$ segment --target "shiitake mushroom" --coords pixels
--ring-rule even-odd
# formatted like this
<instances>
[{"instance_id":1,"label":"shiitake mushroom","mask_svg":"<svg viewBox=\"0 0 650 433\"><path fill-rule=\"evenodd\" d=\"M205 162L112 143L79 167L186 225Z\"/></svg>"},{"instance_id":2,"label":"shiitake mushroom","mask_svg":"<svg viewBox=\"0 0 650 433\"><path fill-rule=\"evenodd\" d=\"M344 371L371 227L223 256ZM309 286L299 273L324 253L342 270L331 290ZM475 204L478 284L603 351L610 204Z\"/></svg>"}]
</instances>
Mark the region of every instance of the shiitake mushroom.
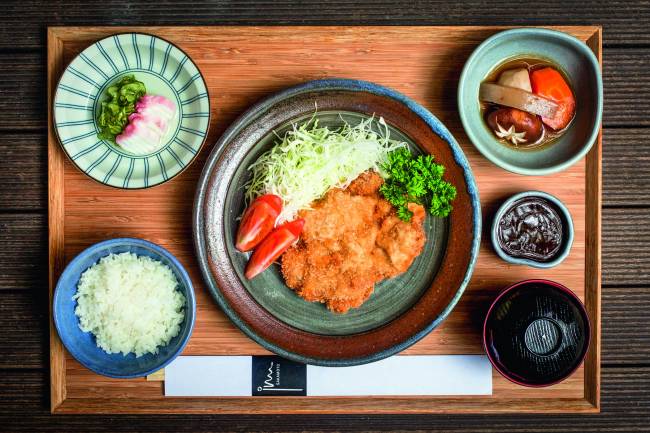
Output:
<instances>
[{"instance_id":1,"label":"shiitake mushroom","mask_svg":"<svg viewBox=\"0 0 650 433\"><path fill-rule=\"evenodd\" d=\"M539 117L518 109L505 107L495 110L489 113L487 117L487 122L489 126L495 133L501 130L508 130L514 126L514 132L519 133L525 133L524 137L526 141L522 143L523 145L533 144L539 141L542 137L544 133L544 128L542 122Z\"/></svg>"}]
</instances>

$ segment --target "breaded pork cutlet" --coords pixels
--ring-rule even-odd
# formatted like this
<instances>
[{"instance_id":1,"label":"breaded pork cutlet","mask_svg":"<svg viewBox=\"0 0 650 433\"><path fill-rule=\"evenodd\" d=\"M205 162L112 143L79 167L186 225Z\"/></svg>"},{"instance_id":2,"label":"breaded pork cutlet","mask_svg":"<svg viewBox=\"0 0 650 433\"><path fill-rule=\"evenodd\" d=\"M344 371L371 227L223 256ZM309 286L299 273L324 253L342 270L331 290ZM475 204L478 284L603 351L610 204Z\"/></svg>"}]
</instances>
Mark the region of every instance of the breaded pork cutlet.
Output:
<instances>
[{"instance_id":1,"label":"breaded pork cutlet","mask_svg":"<svg viewBox=\"0 0 650 433\"><path fill-rule=\"evenodd\" d=\"M301 211L300 216L306 220L300 241L282 255L282 271L287 285L307 301L325 303L330 310L339 313L345 313L351 308L359 307L373 292L375 283L398 275L406 271L421 252L426 239L422 225L425 215L425 209L419 205L408 205L414 215L410 222L404 222L398 218L392 206L378 193L383 180L376 172L370 171L361 175L344 190L332 189L309 210Z\"/></svg>"}]
</instances>

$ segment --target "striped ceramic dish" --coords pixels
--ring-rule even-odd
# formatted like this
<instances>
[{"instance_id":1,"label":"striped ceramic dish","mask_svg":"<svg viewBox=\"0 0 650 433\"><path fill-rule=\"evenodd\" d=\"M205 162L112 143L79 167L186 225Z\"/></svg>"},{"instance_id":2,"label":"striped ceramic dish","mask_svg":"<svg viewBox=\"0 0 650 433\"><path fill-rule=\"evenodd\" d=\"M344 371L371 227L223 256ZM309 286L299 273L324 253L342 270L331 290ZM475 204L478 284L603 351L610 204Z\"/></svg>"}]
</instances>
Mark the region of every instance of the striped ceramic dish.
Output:
<instances>
[{"instance_id":1,"label":"striped ceramic dish","mask_svg":"<svg viewBox=\"0 0 650 433\"><path fill-rule=\"evenodd\" d=\"M59 82L54 99L54 125L60 141L67 155L78 168L93 179L110 186L129 189L146 188L163 183L177 175L194 160L206 138L210 119L210 105L207 88L199 70L183 51L166 41L150 35L134 33L116 35L100 40L87 48L73 60L64 72ZM125 151L110 141L99 139L96 118L108 86L129 73L145 84L148 94L165 96L177 105L177 112L161 149L148 155L136 156Z\"/></svg>"}]
</instances>

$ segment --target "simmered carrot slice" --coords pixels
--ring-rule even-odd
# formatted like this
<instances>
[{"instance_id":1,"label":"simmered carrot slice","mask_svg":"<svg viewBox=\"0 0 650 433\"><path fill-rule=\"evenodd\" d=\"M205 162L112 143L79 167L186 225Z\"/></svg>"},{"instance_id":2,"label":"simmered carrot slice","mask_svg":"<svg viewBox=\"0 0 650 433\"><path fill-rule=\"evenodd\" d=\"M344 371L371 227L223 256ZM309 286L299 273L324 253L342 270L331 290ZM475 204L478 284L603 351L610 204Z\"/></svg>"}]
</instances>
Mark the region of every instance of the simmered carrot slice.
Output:
<instances>
[{"instance_id":1,"label":"simmered carrot slice","mask_svg":"<svg viewBox=\"0 0 650 433\"><path fill-rule=\"evenodd\" d=\"M572 90L563 77L556 69L550 67L546 67L531 72L530 76L532 89L533 93L558 103L559 107L555 114L552 118L548 118L542 117L542 121L550 127L556 130L564 129L571 121L575 113L575 99Z\"/></svg>"}]
</instances>

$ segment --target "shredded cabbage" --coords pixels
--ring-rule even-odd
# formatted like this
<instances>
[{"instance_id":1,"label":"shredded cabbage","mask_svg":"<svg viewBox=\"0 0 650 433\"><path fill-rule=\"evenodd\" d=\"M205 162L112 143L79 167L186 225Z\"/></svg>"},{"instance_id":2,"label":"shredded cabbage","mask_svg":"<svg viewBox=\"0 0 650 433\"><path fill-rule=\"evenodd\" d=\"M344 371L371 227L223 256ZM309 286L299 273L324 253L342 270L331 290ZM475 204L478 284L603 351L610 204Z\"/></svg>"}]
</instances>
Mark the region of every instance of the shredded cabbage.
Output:
<instances>
[{"instance_id":1,"label":"shredded cabbage","mask_svg":"<svg viewBox=\"0 0 650 433\"><path fill-rule=\"evenodd\" d=\"M316 118L300 125L296 124L268 151L261 155L248 169L252 174L252 178L246 185L246 200L248 204L255 198L264 194L276 194L283 199L283 208L277 220L278 224L295 219L300 210L309 209L312 202L320 198L332 187L345 188L363 172L372 169L383 175L381 167L387 160L387 154L399 148L407 147L407 143L389 139L389 129L382 117L376 122L374 117L363 120L354 127L344 121L344 126L332 130L326 126L319 126ZM372 130L375 123L379 124L379 133Z\"/></svg>"}]
</instances>

